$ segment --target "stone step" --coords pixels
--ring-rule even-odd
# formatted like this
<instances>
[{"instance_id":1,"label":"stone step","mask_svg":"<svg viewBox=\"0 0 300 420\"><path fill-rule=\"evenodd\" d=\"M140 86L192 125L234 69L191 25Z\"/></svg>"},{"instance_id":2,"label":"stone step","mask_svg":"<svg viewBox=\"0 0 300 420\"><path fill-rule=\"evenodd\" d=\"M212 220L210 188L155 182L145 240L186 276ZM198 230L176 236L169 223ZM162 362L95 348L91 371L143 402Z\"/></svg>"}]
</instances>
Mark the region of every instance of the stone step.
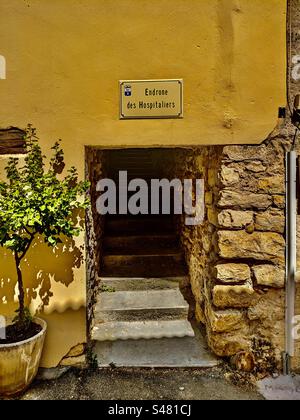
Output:
<instances>
[{"instance_id":1,"label":"stone step","mask_svg":"<svg viewBox=\"0 0 300 420\"><path fill-rule=\"evenodd\" d=\"M137 278L115 277L103 277L99 278L99 283L104 286L111 288L115 291L127 291L150 290L175 289L178 289L180 284L181 285L187 284L188 279L185 275L181 277L175 277L153 278Z\"/></svg>"},{"instance_id":2,"label":"stone step","mask_svg":"<svg viewBox=\"0 0 300 420\"><path fill-rule=\"evenodd\" d=\"M120 181L124 181L125 180L121 177L120 179L120 171L127 171L127 180L128 182L136 178L145 180L150 187L151 180L160 178L154 170L150 167L143 169L133 167L129 168L128 168L111 172L109 178L114 180L117 186L123 186L122 184L120 185Z\"/></svg>"},{"instance_id":3,"label":"stone step","mask_svg":"<svg viewBox=\"0 0 300 420\"><path fill-rule=\"evenodd\" d=\"M111 159L110 164L113 165L117 166L121 165L125 168L130 167L137 167L141 168L142 171L145 165L146 166L154 166L152 161L149 159L149 155L143 155L139 154L141 155L134 155L120 156L116 158Z\"/></svg>"},{"instance_id":4,"label":"stone step","mask_svg":"<svg viewBox=\"0 0 300 420\"><path fill-rule=\"evenodd\" d=\"M195 335L190 323L186 320L158 320L154 321L150 320L151 321L144 321L126 322L122 321L114 322L107 322L99 324L95 324L92 330L92 340L103 341L130 340L167 338L180 337L193 337Z\"/></svg>"},{"instance_id":5,"label":"stone step","mask_svg":"<svg viewBox=\"0 0 300 420\"><path fill-rule=\"evenodd\" d=\"M107 219L105 227L107 237L111 234L124 235L132 234L140 235L144 235L145 233L156 234L160 234L173 233L175 230L172 218L158 217L137 217L135 218L131 217L117 218L111 217Z\"/></svg>"},{"instance_id":6,"label":"stone step","mask_svg":"<svg viewBox=\"0 0 300 420\"><path fill-rule=\"evenodd\" d=\"M103 264L100 276L121 277L158 277L177 276L181 276L186 274L182 253L173 253L175 254L157 255L107 255L103 257Z\"/></svg>"},{"instance_id":7,"label":"stone step","mask_svg":"<svg viewBox=\"0 0 300 420\"><path fill-rule=\"evenodd\" d=\"M138 170L142 175L145 171L150 170L154 173L157 178L159 174L158 175L157 169L153 164L153 162L151 162L145 157L142 161L138 162L137 162L136 158L133 157L132 159L118 159L111 163L111 164L115 166L109 170L109 174L114 173L118 171L123 171Z\"/></svg>"},{"instance_id":8,"label":"stone step","mask_svg":"<svg viewBox=\"0 0 300 420\"><path fill-rule=\"evenodd\" d=\"M138 254L156 250L157 254L160 251L164 251L167 249L174 253L179 250L179 243L178 238L174 235L153 235L143 236L108 236L104 238L104 242L103 246L106 254L120 254L124 255L133 254Z\"/></svg>"},{"instance_id":9,"label":"stone step","mask_svg":"<svg viewBox=\"0 0 300 420\"><path fill-rule=\"evenodd\" d=\"M142 171L144 167L148 167L150 166L154 168L157 167L154 163L153 160L151 160L149 155L138 155L140 156L134 155L131 156L127 155L129 156L120 157L112 159L111 159L110 163L111 165L110 170L112 170L116 168L120 165L125 168L130 167L136 167L141 168Z\"/></svg>"},{"instance_id":10,"label":"stone step","mask_svg":"<svg viewBox=\"0 0 300 420\"><path fill-rule=\"evenodd\" d=\"M201 334L196 331L196 337L170 338L108 341L96 341L93 351L98 360L99 367L110 367L108 366L125 367L168 368L210 368L218 365L222 362L210 353Z\"/></svg>"},{"instance_id":11,"label":"stone step","mask_svg":"<svg viewBox=\"0 0 300 420\"><path fill-rule=\"evenodd\" d=\"M166 320L187 319L188 315L189 306L179 290L146 290L141 291L133 291L107 292L99 293L97 302L94 311L94 320L95 324L112 321L133 321L156 320Z\"/></svg>"},{"instance_id":12,"label":"stone step","mask_svg":"<svg viewBox=\"0 0 300 420\"><path fill-rule=\"evenodd\" d=\"M132 175L132 173L136 173L138 178L140 178L145 179L145 175L151 175L153 179L161 179L162 177L160 173L159 175L150 163L150 165L146 165L143 167L135 165L134 163L127 165L121 162L117 164L116 168L114 168L114 170L109 171L109 177L116 180L118 183L119 179L121 170L122 172L127 171L127 175L128 179L130 179L130 175Z\"/></svg>"}]
</instances>

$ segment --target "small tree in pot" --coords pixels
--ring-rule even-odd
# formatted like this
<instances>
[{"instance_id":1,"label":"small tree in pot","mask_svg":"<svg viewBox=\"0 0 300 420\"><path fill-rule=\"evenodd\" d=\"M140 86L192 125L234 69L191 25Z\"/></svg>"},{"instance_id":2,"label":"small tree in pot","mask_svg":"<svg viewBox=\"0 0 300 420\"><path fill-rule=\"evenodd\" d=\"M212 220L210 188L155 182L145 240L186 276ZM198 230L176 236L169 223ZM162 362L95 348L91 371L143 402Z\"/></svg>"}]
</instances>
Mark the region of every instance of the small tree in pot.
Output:
<instances>
[{"instance_id":1,"label":"small tree in pot","mask_svg":"<svg viewBox=\"0 0 300 420\"><path fill-rule=\"evenodd\" d=\"M52 148L53 155L46 170L45 160L34 129L29 125L26 134L26 144L27 152L24 165L19 165L19 158L10 158L6 169L7 181L0 183L0 245L12 251L15 263L19 294L19 307L12 326L7 329L8 336L3 344L21 341L28 338L37 331L33 328L34 322L26 306L26 299L21 265L35 239L42 238L51 248L62 242L62 236L71 237L78 236L80 232L78 221L74 216L74 211L79 211L86 208L88 204L83 197L90 185L86 182L79 182L77 170L73 167L69 170L64 178L61 175L65 165L63 152L58 141Z\"/></svg>"}]
</instances>

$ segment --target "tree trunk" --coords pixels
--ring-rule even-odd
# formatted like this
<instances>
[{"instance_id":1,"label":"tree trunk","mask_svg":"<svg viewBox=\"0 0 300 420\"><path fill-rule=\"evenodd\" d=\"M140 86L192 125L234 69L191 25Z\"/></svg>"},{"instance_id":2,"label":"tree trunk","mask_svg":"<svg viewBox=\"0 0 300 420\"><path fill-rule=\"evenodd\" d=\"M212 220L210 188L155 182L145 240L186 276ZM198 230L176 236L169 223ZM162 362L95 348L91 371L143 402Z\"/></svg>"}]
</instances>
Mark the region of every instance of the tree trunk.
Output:
<instances>
[{"instance_id":1,"label":"tree trunk","mask_svg":"<svg viewBox=\"0 0 300 420\"><path fill-rule=\"evenodd\" d=\"M18 256L17 252L15 252L15 260L17 275L19 294L18 298L19 302L19 319L22 323L25 319L25 297L23 281L22 273L20 267L20 259Z\"/></svg>"}]
</instances>

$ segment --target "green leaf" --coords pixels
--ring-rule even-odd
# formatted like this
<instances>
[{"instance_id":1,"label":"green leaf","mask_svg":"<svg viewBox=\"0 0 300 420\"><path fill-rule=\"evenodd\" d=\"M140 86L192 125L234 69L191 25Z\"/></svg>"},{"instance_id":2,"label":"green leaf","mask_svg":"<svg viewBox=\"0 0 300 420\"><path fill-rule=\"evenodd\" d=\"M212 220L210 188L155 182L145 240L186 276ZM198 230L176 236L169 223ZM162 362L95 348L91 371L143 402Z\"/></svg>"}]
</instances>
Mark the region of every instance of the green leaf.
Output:
<instances>
[{"instance_id":1,"label":"green leaf","mask_svg":"<svg viewBox=\"0 0 300 420\"><path fill-rule=\"evenodd\" d=\"M13 240L9 240L5 242L4 241L4 246L7 248L13 249L16 244L16 241L12 239Z\"/></svg>"},{"instance_id":2,"label":"green leaf","mask_svg":"<svg viewBox=\"0 0 300 420\"><path fill-rule=\"evenodd\" d=\"M79 234L81 229L78 225L77 219L72 217L74 210L85 210L90 205L85 196L90 183L78 181L78 170L74 167L67 170L65 178L62 173L58 180L57 173L65 166L64 155L60 142L56 142L52 148L49 167L45 167L45 157L40 146L35 128L28 126L26 137L27 151L24 164L20 165L18 158L10 158L6 168L7 181L0 183L0 245L19 253L24 253L32 242L32 238L37 234L41 235L50 246L55 246L62 241L60 237L66 236L71 237Z\"/></svg>"}]
</instances>

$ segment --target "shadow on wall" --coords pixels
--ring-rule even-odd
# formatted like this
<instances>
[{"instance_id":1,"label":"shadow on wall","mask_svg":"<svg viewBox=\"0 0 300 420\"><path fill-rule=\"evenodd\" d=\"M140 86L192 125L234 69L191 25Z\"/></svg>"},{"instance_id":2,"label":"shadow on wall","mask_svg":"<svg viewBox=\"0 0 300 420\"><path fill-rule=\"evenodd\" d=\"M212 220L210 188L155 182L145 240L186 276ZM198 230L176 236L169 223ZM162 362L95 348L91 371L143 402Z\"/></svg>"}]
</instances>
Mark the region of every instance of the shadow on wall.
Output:
<instances>
[{"instance_id":1,"label":"shadow on wall","mask_svg":"<svg viewBox=\"0 0 300 420\"><path fill-rule=\"evenodd\" d=\"M85 305L85 296L82 296L82 290L72 287L75 280L75 270L80 268L83 263L83 247L78 247L73 239L63 238L63 243L54 248L50 248L44 242L42 238L37 238L29 251L27 256L22 263L22 267L26 292L26 305L38 314L43 312L50 313L54 311L63 312L70 308L77 310L80 307ZM0 249L1 272L0 273L0 313L7 315L12 315L17 306L17 296L18 292L16 272L13 255L9 250ZM55 283L59 284L63 287L56 287Z\"/></svg>"}]
</instances>

